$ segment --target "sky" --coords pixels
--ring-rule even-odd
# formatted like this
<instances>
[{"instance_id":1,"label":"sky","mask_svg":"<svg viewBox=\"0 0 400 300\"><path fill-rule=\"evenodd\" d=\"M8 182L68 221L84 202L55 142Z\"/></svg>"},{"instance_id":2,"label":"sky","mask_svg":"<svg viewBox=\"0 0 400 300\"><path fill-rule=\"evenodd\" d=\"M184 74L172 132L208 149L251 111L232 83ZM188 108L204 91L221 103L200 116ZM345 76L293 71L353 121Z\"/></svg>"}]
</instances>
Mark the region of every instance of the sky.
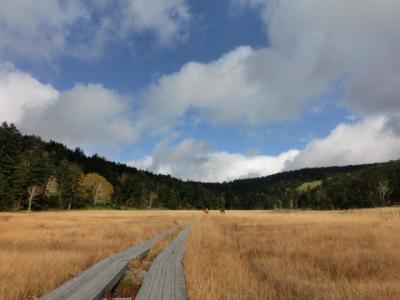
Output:
<instances>
[{"instance_id":1,"label":"sky","mask_svg":"<svg viewBox=\"0 0 400 300\"><path fill-rule=\"evenodd\" d=\"M61 142L72 148L80 147L89 155L97 153L109 159L157 173L168 174L186 180L217 182L268 175L301 168L381 162L400 159L400 7L399 0L201 0L0 0L0 120L14 123L22 132Z\"/></svg>"}]
</instances>

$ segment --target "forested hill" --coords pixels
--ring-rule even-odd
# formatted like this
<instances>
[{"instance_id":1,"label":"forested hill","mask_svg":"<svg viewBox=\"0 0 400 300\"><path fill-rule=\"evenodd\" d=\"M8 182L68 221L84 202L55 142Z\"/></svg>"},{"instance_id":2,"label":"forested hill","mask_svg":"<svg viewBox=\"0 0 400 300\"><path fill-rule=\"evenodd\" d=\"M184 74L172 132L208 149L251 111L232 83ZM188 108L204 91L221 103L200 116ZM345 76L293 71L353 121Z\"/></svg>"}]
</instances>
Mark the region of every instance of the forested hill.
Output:
<instances>
[{"instance_id":1,"label":"forested hill","mask_svg":"<svg viewBox=\"0 0 400 300\"><path fill-rule=\"evenodd\" d=\"M57 142L44 142L39 137L22 135L14 125L3 123L0 128L0 210L14 210L29 209L34 210L103 207L120 209L129 208L152 208L187 209L208 207L213 208L225 207L235 209L290 208L336 209L380 206L396 204L400 199L400 161L381 164L341 167L307 169L283 173L261 178L238 180L229 183L211 184L179 180L166 175L157 175L118 163L110 162L97 155L88 157L79 148L72 150Z\"/></svg>"},{"instance_id":2,"label":"forested hill","mask_svg":"<svg viewBox=\"0 0 400 300\"><path fill-rule=\"evenodd\" d=\"M236 180L232 182L220 184L203 184L217 194L224 194L225 203L226 207L240 207L244 209L251 209L264 208L269 209L284 208L340 209L361 208L394 205L400 203L400 160L385 163L339 167L309 168L300 170L285 172L265 177Z\"/></svg>"}]
</instances>

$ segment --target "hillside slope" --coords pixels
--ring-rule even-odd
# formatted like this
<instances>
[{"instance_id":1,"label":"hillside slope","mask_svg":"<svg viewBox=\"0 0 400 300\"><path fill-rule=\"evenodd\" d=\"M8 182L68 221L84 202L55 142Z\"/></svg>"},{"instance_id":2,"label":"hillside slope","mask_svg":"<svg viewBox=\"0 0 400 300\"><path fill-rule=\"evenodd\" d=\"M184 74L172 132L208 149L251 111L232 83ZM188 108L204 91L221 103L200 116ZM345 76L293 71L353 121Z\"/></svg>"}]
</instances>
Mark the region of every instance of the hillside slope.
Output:
<instances>
[{"instance_id":1,"label":"hillside slope","mask_svg":"<svg viewBox=\"0 0 400 300\"><path fill-rule=\"evenodd\" d=\"M396 161L378 164L322 168L312 168L281 173L266 177L236 180L228 183L205 183L184 181L165 175L158 175L121 164L108 161L98 155L86 156L81 149L70 150L65 145L52 141L46 142L35 136L22 135L14 125L3 123L0 128L0 210L34 209L39 210L54 208L63 209L102 206L116 208L154 208L187 209L208 207L212 208L259 209L286 208L338 209L381 206L397 204L400 199L400 162Z\"/></svg>"}]
</instances>

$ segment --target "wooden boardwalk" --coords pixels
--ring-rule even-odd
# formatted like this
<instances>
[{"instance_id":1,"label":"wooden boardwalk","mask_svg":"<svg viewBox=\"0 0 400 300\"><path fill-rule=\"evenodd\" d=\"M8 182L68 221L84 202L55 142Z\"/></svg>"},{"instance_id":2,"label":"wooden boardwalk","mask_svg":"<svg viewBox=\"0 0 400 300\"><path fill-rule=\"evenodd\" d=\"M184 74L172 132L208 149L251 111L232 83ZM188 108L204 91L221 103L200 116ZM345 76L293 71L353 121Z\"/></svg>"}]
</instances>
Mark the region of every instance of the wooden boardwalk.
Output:
<instances>
[{"instance_id":1,"label":"wooden boardwalk","mask_svg":"<svg viewBox=\"0 0 400 300\"><path fill-rule=\"evenodd\" d=\"M179 234L165 249L154 261L150 269L145 275L143 283L136 298L138 300L182 300L187 299L187 295L182 262L185 244L188 235L189 229L185 228Z\"/></svg>"},{"instance_id":2,"label":"wooden boardwalk","mask_svg":"<svg viewBox=\"0 0 400 300\"><path fill-rule=\"evenodd\" d=\"M146 254L149 250L156 242L165 237L178 227L174 226L158 235L152 239L143 243L111 256L101 261L59 287L41 298L44 300L58 300L69 299L84 300L101 299L105 290L111 290L118 282L124 274L129 262L133 259L142 255Z\"/></svg>"}]
</instances>

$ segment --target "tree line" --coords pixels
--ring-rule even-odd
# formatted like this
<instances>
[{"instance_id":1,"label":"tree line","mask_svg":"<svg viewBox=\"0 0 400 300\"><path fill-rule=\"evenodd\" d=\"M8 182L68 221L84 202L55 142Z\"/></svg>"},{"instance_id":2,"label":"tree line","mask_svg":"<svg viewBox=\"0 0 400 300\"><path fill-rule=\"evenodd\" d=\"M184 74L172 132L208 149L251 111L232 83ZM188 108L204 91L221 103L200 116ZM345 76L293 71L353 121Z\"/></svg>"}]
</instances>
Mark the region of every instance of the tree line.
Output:
<instances>
[{"instance_id":1,"label":"tree line","mask_svg":"<svg viewBox=\"0 0 400 300\"><path fill-rule=\"evenodd\" d=\"M92 207L125 208L154 208L187 209L218 206L218 200L214 194L200 183L192 182L186 182L164 175L157 175L118 163L110 162L98 155L86 156L80 148L73 150L68 149L65 145L53 141L45 142L37 136L22 135L13 124L3 123L0 128L0 210L31 210L66 209Z\"/></svg>"},{"instance_id":2,"label":"tree line","mask_svg":"<svg viewBox=\"0 0 400 300\"><path fill-rule=\"evenodd\" d=\"M312 168L287 172L261 178L238 180L228 183L220 184L207 184L208 188L224 194L226 208L255 209L312 209L321 210L367 208L396 205L400 204L400 160L384 163L353 166L321 168Z\"/></svg>"},{"instance_id":3,"label":"tree line","mask_svg":"<svg viewBox=\"0 0 400 300\"><path fill-rule=\"evenodd\" d=\"M222 183L204 183L180 180L167 175L158 175L121 164L108 161L99 155L88 156L79 148L72 150L60 143L53 141L46 142L36 136L22 135L13 124L3 123L0 127L0 210L27 210L70 209L94 207L102 207L120 209L134 208L197 209L203 208L254 209L297 208L320 209L341 209L382 206L397 204L400 198L400 160L382 164L324 168L312 168L282 173L266 177L239 180Z\"/></svg>"}]
</instances>

